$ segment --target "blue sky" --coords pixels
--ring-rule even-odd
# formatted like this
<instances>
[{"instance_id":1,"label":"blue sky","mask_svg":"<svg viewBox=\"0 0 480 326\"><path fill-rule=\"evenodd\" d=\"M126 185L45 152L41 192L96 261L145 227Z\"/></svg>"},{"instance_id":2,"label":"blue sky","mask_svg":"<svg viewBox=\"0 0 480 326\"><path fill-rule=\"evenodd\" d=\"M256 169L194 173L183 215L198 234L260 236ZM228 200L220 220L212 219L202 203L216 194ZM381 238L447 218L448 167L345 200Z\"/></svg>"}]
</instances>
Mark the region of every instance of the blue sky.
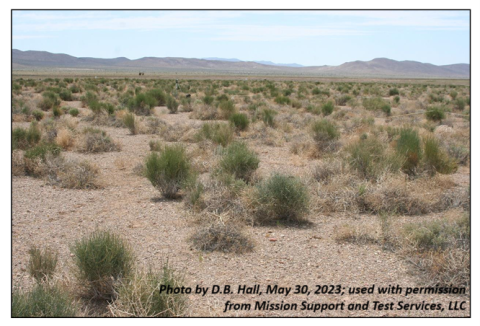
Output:
<instances>
[{"instance_id":1,"label":"blue sky","mask_svg":"<svg viewBox=\"0 0 480 326\"><path fill-rule=\"evenodd\" d=\"M135 59L147 56L199 58L211 57L236 58L246 61L267 60L279 63L298 63L304 65L336 65L355 60L369 60L380 57L384 57L396 60L412 60L440 65L459 63L469 63L469 11L464 11L13 11L12 18L13 49L38 50L68 54L79 57L92 57L105 58L124 57Z\"/></svg>"}]
</instances>

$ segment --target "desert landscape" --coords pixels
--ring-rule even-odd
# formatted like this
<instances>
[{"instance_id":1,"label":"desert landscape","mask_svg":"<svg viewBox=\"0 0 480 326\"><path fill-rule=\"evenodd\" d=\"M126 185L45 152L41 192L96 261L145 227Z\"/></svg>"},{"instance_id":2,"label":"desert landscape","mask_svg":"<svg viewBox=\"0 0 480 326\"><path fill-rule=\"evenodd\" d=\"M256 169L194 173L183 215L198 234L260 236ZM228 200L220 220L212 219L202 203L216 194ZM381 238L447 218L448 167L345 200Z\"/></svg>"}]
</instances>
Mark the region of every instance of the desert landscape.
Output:
<instances>
[{"instance_id":1,"label":"desert landscape","mask_svg":"<svg viewBox=\"0 0 480 326\"><path fill-rule=\"evenodd\" d=\"M138 77L138 69L123 73L95 69L85 74L79 70L25 69L14 64L12 91L12 316L32 316L38 309L38 301L51 302L55 309L41 309L43 316L111 317L146 316L221 317L225 316L392 317L469 317L470 313L470 79L416 78L333 77L306 75L244 75L225 72L207 75L148 72ZM444 310L415 309L393 310L246 310L225 310L225 303L246 304L264 300L273 303L363 303L367 302L439 303ZM350 294L347 289L377 286L465 288L466 294ZM193 288L232 285L234 294L163 294L158 291L161 284ZM274 294L235 293L239 285L256 285L285 287L308 286L312 293ZM323 285L346 288L344 293L321 290ZM464 302L464 310L448 310L451 302Z\"/></svg>"}]
</instances>

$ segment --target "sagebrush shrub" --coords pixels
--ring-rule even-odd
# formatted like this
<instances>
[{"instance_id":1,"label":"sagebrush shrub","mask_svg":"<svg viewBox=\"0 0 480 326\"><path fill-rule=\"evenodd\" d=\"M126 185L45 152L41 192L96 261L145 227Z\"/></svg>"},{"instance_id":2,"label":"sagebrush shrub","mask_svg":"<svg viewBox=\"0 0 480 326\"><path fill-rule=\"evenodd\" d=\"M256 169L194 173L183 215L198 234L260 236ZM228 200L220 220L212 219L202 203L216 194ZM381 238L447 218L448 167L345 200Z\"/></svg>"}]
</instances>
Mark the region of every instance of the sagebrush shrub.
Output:
<instances>
[{"instance_id":1,"label":"sagebrush shrub","mask_svg":"<svg viewBox=\"0 0 480 326\"><path fill-rule=\"evenodd\" d=\"M264 219L273 219L293 221L302 221L305 215L309 210L309 197L307 189L300 180L294 177L280 174L275 174L257 186L255 196L258 207L258 218L261 222Z\"/></svg>"},{"instance_id":2,"label":"sagebrush shrub","mask_svg":"<svg viewBox=\"0 0 480 326\"><path fill-rule=\"evenodd\" d=\"M224 151L219 165L221 172L231 174L236 178L244 180L245 182L249 182L253 174L258 167L260 161L257 156L255 152L251 151L248 147L246 143L240 142L234 142L227 147Z\"/></svg>"},{"instance_id":3,"label":"sagebrush shrub","mask_svg":"<svg viewBox=\"0 0 480 326\"><path fill-rule=\"evenodd\" d=\"M79 283L85 287L93 298L111 299L114 294L114 288L117 282L126 277L131 276L134 260L133 253L129 245L119 236L109 231L102 231L98 230L90 234L75 242L71 249L77 269L77 276Z\"/></svg>"},{"instance_id":4,"label":"sagebrush shrub","mask_svg":"<svg viewBox=\"0 0 480 326\"><path fill-rule=\"evenodd\" d=\"M40 284L36 284L31 292L24 292L15 288L12 293L12 306L11 313L12 317L18 317L22 318L29 317L75 317L77 309L72 299L69 294L57 286L42 283Z\"/></svg>"},{"instance_id":5,"label":"sagebrush shrub","mask_svg":"<svg viewBox=\"0 0 480 326\"><path fill-rule=\"evenodd\" d=\"M178 192L189 178L191 177L193 171L188 158L184 147L180 145L174 145L172 146L167 146L159 153L153 152L146 158L145 165L145 171L147 179L151 182L154 187L161 191L164 197L169 198L175 198Z\"/></svg>"},{"instance_id":6,"label":"sagebrush shrub","mask_svg":"<svg viewBox=\"0 0 480 326\"><path fill-rule=\"evenodd\" d=\"M242 131L247 129L249 125L249 120L247 115L242 113L234 113L236 114L232 114L229 120L234 125L237 130L242 130Z\"/></svg>"}]
</instances>

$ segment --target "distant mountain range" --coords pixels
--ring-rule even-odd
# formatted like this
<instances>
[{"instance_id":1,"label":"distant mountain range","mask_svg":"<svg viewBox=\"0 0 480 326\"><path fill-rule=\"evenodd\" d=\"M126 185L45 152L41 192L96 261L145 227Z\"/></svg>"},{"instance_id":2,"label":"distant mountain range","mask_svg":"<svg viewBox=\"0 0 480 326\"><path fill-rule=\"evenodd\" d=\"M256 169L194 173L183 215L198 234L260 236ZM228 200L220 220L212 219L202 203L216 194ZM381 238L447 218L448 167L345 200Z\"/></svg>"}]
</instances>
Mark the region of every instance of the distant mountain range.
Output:
<instances>
[{"instance_id":1,"label":"distant mountain range","mask_svg":"<svg viewBox=\"0 0 480 326\"><path fill-rule=\"evenodd\" d=\"M220 73L271 75L312 76L323 77L369 77L392 78L447 78L470 79L470 64L435 65L413 61L397 61L385 58L379 58L368 61L357 61L349 62L336 66L303 66L296 64L277 64L269 61L247 62L236 59L209 58L201 59L166 57L167 58L147 57L133 60L123 57L108 59L81 57L76 57L65 54L56 54L44 51L23 51L12 49L12 70L50 69L55 68L62 69L88 69L124 71L130 71L134 70L141 71L171 72Z\"/></svg>"},{"instance_id":2,"label":"distant mountain range","mask_svg":"<svg viewBox=\"0 0 480 326\"><path fill-rule=\"evenodd\" d=\"M276 63L269 61L251 61L254 62L259 63L259 64L276 66L291 67L304 67L304 66L299 64L293 63L286 64L280 63ZM209 58L202 58L205 60L223 61L234 62L241 62L243 61L235 58L231 58L229 59L223 58L211 57Z\"/></svg>"}]
</instances>

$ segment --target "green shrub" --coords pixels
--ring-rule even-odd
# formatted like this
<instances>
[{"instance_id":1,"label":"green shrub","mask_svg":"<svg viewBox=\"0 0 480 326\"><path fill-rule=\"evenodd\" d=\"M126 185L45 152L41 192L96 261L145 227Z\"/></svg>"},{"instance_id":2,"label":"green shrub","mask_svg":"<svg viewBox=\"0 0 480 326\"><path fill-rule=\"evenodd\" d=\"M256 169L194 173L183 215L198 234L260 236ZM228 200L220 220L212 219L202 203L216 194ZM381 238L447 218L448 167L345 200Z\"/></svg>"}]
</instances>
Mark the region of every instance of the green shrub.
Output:
<instances>
[{"instance_id":1,"label":"green shrub","mask_svg":"<svg viewBox=\"0 0 480 326\"><path fill-rule=\"evenodd\" d=\"M165 106L167 103L167 95L160 89L152 89L146 92L147 96L154 98L156 101L156 106Z\"/></svg>"},{"instance_id":2,"label":"green shrub","mask_svg":"<svg viewBox=\"0 0 480 326\"><path fill-rule=\"evenodd\" d=\"M286 105L291 103L291 101L288 97L284 96L278 96L275 98L275 102L278 104L282 105Z\"/></svg>"},{"instance_id":3,"label":"green shrub","mask_svg":"<svg viewBox=\"0 0 480 326\"><path fill-rule=\"evenodd\" d=\"M362 102L362 103L366 110L378 111L382 110L385 105L388 105L388 103L381 98L379 97L375 97L377 98L364 98Z\"/></svg>"},{"instance_id":4,"label":"green shrub","mask_svg":"<svg viewBox=\"0 0 480 326\"><path fill-rule=\"evenodd\" d=\"M79 110L77 108L74 108L70 109L68 113L72 116L75 117L79 115Z\"/></svg>"},{"instance_id":5,"label":"green shrub","mask_svg":"<svg viewBox=\"0 0 480 326\"><path fill-rule=\"evenodd\" d=\"M352 168L356 170L363 177L370 180L376 179L380 174L386 170L392 172L396 172L402 167L402 158L397 156L390 156L385 154L385 148L381 141L373 137L365 137L357 142L352 144L346 148L346 151L349 155L348 162Z\"/></svg>"},{"instance_id":6,"label":"green shrub","mask_svg":"<svg viewBox=\"0 0 480 326\"><path fill-rule=\"evenodd\" d=\"M397 88L393 88L389 90L389 96L392 96L399 95L399 90Z\"/></svg>"},{"instance_id":7,"label":"green shrub","mask_svg":"<svg viewBox=\"0 0 480 326\"><path fill-rule=\"evenodd\" d=\"M26 149L29 145L27 139L27 130L17 127L12 132L12 150L19 149Z\"/></svg>"},{"instance_id":8,"label":"green shrub","mask_svg":"<svg viewBox=\"0 0 480 326\"><path fill-rule=\"evenodd\" d=\"M38 121L42 120L44 116L44 113L42 111L38 110L34 110L32 113L33 117Z\"/></svg>"},{"instance_id":9,"label":"green shrub","mask_svg":"<svg viewBox=\"0 0 480 326\"><path fill-rule=\"evenodd\" d=\"M262 119L265 124L266 125L273 128L275 127L275 123L274 118L277 113L277 112L271 109L264 109L262 112Z\"/></svg>"},{"instance_id":10,"label":"green shrub","mask_svg":"<svg viewBox=\"0 0 480 326\"><path fill-rule=\"evenodd\" d=\"M185 148L179 145L175 145L171 146L166 146L159 156L156 152L152 152L145 160L146 176L153 186L162 192L163 196L167 198L174 198L177 196L177 192L183 187L185 183L192 175L192 169L186 154Z\"/></svg>"},{"instance_id":11,"label":"green shrub","mask_svg":"<svg viewBox=\"0 0 480 326\"><path fill-rule=\"evenodd\" d=\"M60 104L60 99L59 99L57 94L53 92L49 91L46 91L41 94L43 98L39 105L40 108L45 111L59 106Z\"/></svg>"},{"instance_id":12,"label":"green shrub","mask_svg":"<svg viewBox=\"0 0 480 326\"><path fill-rule=\"evenodd\" d=\"M324 150L333 149L336 140L339 139L340 135L336 125L332 122L323 118L322 120L318 120L313 123L311 127L311 130L313 134L313 137L319 149Z\"/></svg>"},{"instance_id":13,"label":"green shrub","mask_svg":"<svg viewBox=\"0 0 480 326\"><path fill-rule=\"evenodd\" d=\"M157 104L157 100L152 95L143 93L138 93L135 97L130 99L127 104L129 110L133 112L137 115L150 115L152 107L153 108Z\"/></svg>"},{"instance_id":14,"label":"green shrub","mask_svg":"<svg viewBox=\"0 0 480 326\"><path fill-rule=\"evenodd\" d=\"M342 95L341 97L334 99L336 100L336 104L340 106L344 106L346 105L348 101L352 99L351 96L347 95Z\"/></svg>"},{"instance_id":15,"label":"green shrub","mask_svg":"<svg viewBox=\"0 0 480 326\"><path fill-rule=\"evenodd\" d=\"M160 292L160 286L175 288L182 288L184 280L182 276L177 273L169 266L167 261L163 266L161 274L150 271L144 274L137 273L131 278L122 282L118 289L118 297L114 304L113 311L118 311L120 317L175 317L180 316L186 311L187 295L181 293L177 294L167 293L167 291Z\"/></svg>"},{"instance_id":16,"label":"green shrub","mask_svg":"<svg viewBox=\"0 0 480 326\"><path fill-rule=\"evenodd\" d=\"M249 182L252 175L258 167L260 161L257 156L255 152L249 150L247 144L242 142L234 142L227 147L224 152L219 164L221 172L233 175L235 178L244 180L245 182Z\"/></svg>"},{"instance_id":17,"label":"green shrub","mask_svg":"<svg viewBox=\"0 0 480 326\"><path fill-rule=\"evenodd\" d=\"M333 102L329 101L328 102L322 105L321 108L323 115L326 116L330 115L333 112L334 108Z\"/></svg>"},{"instance_id":18,"label":"green shrub","mask_svg":"<svg viewBox=\"0 0 480 326\"><path fill-rule=\"evenodd\" d=\"M63 111L58 107L54 107L52 111L53 112L53 116L56 118L60 117L63 113Z\"/></svg>"},{"instance_id":19,"label":"green shrub","mask_svg":"<svg viewBox=\"0 0 480 326\"><path fill-rule=\"evenodd\" d=\"M221 112L222 117L225 119L229 119L235 112L235 105L233 101L227 100L229 101L221 101L219 104L219 108Z\"/></svg>"},{"instance_id":20,"label":"green shrub","mask_svg":"<svg viewBox=\"0 0 480 326\"><path fill-rule=\"evenodd\" d=\"M120 237L112 232L98 230L76 242L71 248L77 269L77 276L79 283L85 286L85 287L94 298L111 299L114 294L114 284L123 278L131 275L134 260L132 251L128 244Z\"/></svg>"},{"instance_id":21,"label":"green shrub","mask_svg":"<svg viewBox=\"0 0 480 326\"><path fill-rule=\"evenodd\" d=\"M221 146L225 147L233 140L234 136L234 132L230 124L222 123L203 123L202 127L196 136L197 140L200 141L206 139L210 140L216 144L223 145Z\"/></svg>"},{"instance_id":22,"label":"green shrub","mask_svg":"<svg viewBox=\"0 0 480 326\"><path fill-rule=\"evenodd\" d=\"M12 132L12 150L18 149L22 149L24 150L32 147L39 143L41 139L41 132L38 126L37 122L32 122L28 130L21 128L15 128Z\"/></svg>"},{"instance_id":23,"label":"green shrub","mask_svg":"<svg viewBox=\"0 0 480 326\"><path fill-rule=\"evenodd\" d=\"M74 85L70 86L69 91L70 89L71 93L79 93L83 90L77 85Z\"/></svg>"},{"instance_id":24,"label":"green shrub","mask_svg":"<svg viewBox=\"0 0 480 326\"><path fill-rule=\"evenodd\" d=\"M173 114L177 113L179 104L173 97L169 96L167 99L167 107L170 113Z\"/></svg>"},{"instance_id":25,"label":"green shrub","mask_svg":"<svg viewBox=\"0 0 480 326\"><path fill-rule=\"evenodd\" d=\"M405 160L402 168L404 172L410 175L415 175L419 164L422 158L422 151L420 139L417 132L415 130L408 128L404 128L400 130L399 137L397 141L396 148L397 152L405 158Z\"/></svg>"},{"instance_id":26,"label":"green shrub","mask_svg":"<svg viewBox=\"0 0 480 326\"><path fill-rule=\"evenodd\" d=\"M397 105L400 103L400 97L399 96L395 96L394 99L394 104Z\"/></svg>"},{"instance_id":27,"label":"green shrub","mask_svg":"<svg viewBox=\"0 0 480 326\"><path fill-rule=\"evenodd\" d=\"M219 102L224 101L228 101L229 99L227 95L226 94L222 94L218 96L217 95L216 100Z\"/></svg>"},{"instance_id":28,"label":"green shrub","mask_svg":"<svg viewBox=\"0 0 480 326\"><path fill-rule=\"evenodd\" d=\"M135 116L133 113L126 113L123 118L123 122L125 126L129 129L132 135L136 135L137 133L137 126Z\"/></svg>"},{"instance_id":29,"label":"green shrub","mask_svg":"<svg viewBox=\"0 0 480 326\"><path fill-rule=\"evenodd\" d=\"M321 94L321 90L317 87L315 87L312 91L312 95L319 95Z\"/></svg>"},{"instance_id":30,"label":"green shrub","mask_svg":"<svg viewBox=\"0 0 480 326\"><path fill-rule=\"evenodd\" d=\"M424 138L424 159L427 171L432 175L433 175L437 172L444 174L448 174L452 173L456 171L457 166L456 162L450 159L447 154L440 149L440 145L438 140L433 136Z\"/></svg>"},{"instance_id":31,"label":"green shrub","mask_svg":"<svg viewBox=\"0 0 480 326\"><path fill-rule=\"evenodd\" d=\"M445 113L443 109L438 107L429 107L425 113L427 120L434 121L442 121L444 118L445 120Z\"/></svg>"},{"instance_id":32,"label":"green shrub","mask_svg":"<svg viewBox=\"0 0 480 326\"><path fill-rule=\"evenodd\" d=\"M24 157L31 160L40 159L44 162L48 153L54 156L58 156L59 155L61 151L61 147L59 145L51 143L47 143L45 144L40 144L26 151Z\"/></svg>"},{"instance_id":33,"label":"green shrub","mask_svg":"<svg viewBox=\"0 0 480 326\"><path fill-rule=\"evenodd\" d=\"M202 101L205 103L203 104L210 105L213 103L214 99L214 97L213 96L205 95L207 96L203 97Z\"/></svg>"},{"instance_id":34,"label":"green shrub","mask_svg":"<svg viewBox=\"0 0 480 326\"><path fill-rule=\"evenodd\" d=\"M466 105L466 101L462 98L457 98L454 103L454 109L459 111L463 111L464 110Z\"/></svg>"},{"instance_id":35,"label":"green shrub","mask_svg":"<svg viewBox=\"0 0 480 326\"><path fill-rule=\"evenodd\" d=\"M247 115L242 113L236 113L231 115L229 121L234 125L237 130L242 130L242 131L247 129L249 125L249 120Z\"/></svg>"},{"instance_id":36,"label":"green shrub","mask_svg":"<svg viewBox=\"0 0 480 326\"><path fill-rule=\"evenodd\" d=\"M297 178L285 175L275 174L257 186L255 196L257 200L258 208L258 216L259 220L266 219L275 219L293 221L299 221L303 220L304 216L309 210L309 201L308 190Z\"/></svg>"},{"instance_id":37,"label":"green shrub","mask_svg":"<svg viewBox=\"0 0 480 326\"><path fill-rule=\"evenodd\" d=\"M60 93L59 92L59 97L64 101L71 101L73 100L72 96L72 92L67 89L62 89Z\"/></svg>"},{"instance_id":38,"label":"green shrub","mask_svg":"<svg viewBox=\"0 0 480 326\"><path fill-rule=\"evenodd\" d=\"M197 230L193 236L191 237L194 247L200 250L209 252L218 251L226 253L234 253L239 254L253 251L253 243L234 226L229 224L224 225L222 224L213 224Z\"/></svg>"},{"instance_id":39,"label":"green shrub","mask_svg":"<svg viewBox=\"0 0 480 326\"><path fill-rule=\"evenodd\" d=\"M28 270L29 274L38 282L40 282L51 278L53 275L57 266L58 254L45 247L43 251L36 247L32 247L29 251L29 255Z\"/></svg>"},{"instance_id":40,"label":"green shrub","mask_svg":"<svg viewBox=\"0 0 480 326\"><path fill-rule=\"evenodd\" d=\"M12 308L11 313L12 317L71 317L75 316L77 310L70 296L65 292L56 286L50 286L47 284L36 284L31 292L22 292L17 289L13 290L12 297Z\"/></svg>"},{"instance_id":41,"label":"green shrub","mask_svg":"<svg viewBox=\"0 0 480 326\"><path fill-rule=\"evenodd\" d=\"M387 116L390 116L391 114L391 106L388 104L384 104L381 109Z\"/></svg>"},{"instance_id":42,"label":"green shrub","mask_svg":"<svg viewBox=\"0 0 480 326\"><path fill-rule=\"evenodd\" d=\"M457 98L458 93L455 91L451 91L449 94L453 101L454 100Z\"/></svg>"}]
</instances>

